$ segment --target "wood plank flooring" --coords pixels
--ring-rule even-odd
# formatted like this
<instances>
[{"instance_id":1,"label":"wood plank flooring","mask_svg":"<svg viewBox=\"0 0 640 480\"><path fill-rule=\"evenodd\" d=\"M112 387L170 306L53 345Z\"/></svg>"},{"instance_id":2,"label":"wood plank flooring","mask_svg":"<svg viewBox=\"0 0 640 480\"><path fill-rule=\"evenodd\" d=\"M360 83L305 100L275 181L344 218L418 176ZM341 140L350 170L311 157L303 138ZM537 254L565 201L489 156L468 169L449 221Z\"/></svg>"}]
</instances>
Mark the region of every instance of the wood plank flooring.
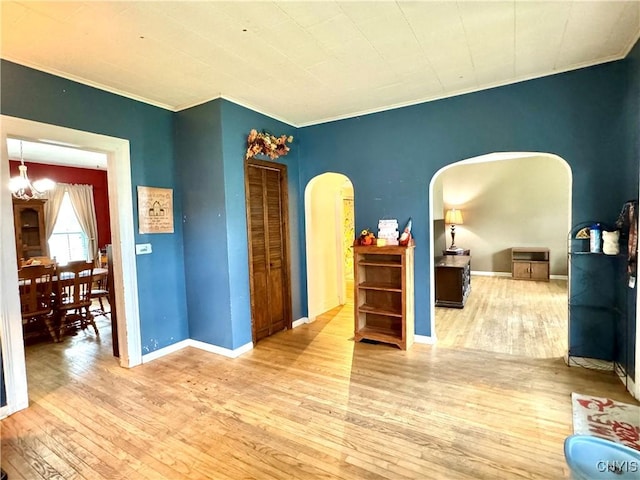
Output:
<instances>
[{"instance_id":1,"label":"wood plank flooring","mask_svg":"<svg viewBox=\"0 0 640 480\"><path fill-rule=\"evenodd\" d=\"M189 347L134 369L119 368L112 355L107 323L100 321L101 338L97 341L91 332L81 333L58 344L44 343L26 348L31 407L1 421L2 466L11 479L135 479L447 479L568 479L563 453L563 440L572 432L570 394L574 391L635 403L614 375L564 365L560 358L534 359L502 354L415 344L408 352L383 344L353 343L353 307L337 307L312 323L262 340L252 351L234 360Z\"/></svg>"},{"instance_id":2,"label":"wood plank flooring","mask_svg":"<svg viewBox=\"0 0 640 480\"><path fill-rule=\"evenodd\" d=\"M491 352L506 353L534 358L554 358L563 356L567 353L568 331L567 285L566 280L553 280L546 282L515 280L505 277L472 276L472 289L464 309L457 309L440 307L436 308L436 334L439 346L454 348L466 348Z\"/></svg>"}]
</instances>

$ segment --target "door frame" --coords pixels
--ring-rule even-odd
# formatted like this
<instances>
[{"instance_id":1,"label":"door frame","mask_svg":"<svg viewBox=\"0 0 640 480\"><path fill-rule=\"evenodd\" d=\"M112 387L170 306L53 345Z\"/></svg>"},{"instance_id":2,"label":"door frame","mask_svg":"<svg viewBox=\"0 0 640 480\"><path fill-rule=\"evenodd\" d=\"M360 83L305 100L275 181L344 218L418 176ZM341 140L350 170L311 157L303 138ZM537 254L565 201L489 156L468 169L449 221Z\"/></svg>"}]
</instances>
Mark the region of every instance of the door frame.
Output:
<instances>
[{"instance_id":1,"label":"door frame","mask_svg":"<svg viewBox=\"0 0 640 480\"><path fill-rule=\"evenodd\" d=\"M435 172L430 179L428 189L429 213L429 253L431 259L435 258L436 254L434 246L435 241L433 228L432 228L435 217L434 204L434 185L436 180L444 171L456 166L499 161L506 161L532 157L544 156L558 160L568 170L569 180L568 189L569 193L567 217L567 232L571 227L572 206L573 198L573 173L569 164L565 159L556 154L545 152L510 151L508 152L497 152L485 154L460 160L446 165ZM435 265L432 260L429 276L430 331L430 336L423 336L423 343L432 344L437 344L436 320L435 299Z\"/></svg>"},{"instance_id":2,"label":"door frame","mask_svg":"<svg viewBox=\"0 0 640 480\"><path fill-rule=\"evenodd\" d=\"M344 204L346 200L354 201L354 195L344 195L340 190L336 198L336 226L337 258L338 262L337 271L338 299L340 305L345 305L348 297L347 292L347 283L346 278L348 274L345 264L345 259L347 251L345 247L345 238L344 225L346 218L344 211ZM355 213L354 216L354 235L355 233Z\"/></svg>"},{"instance_id":3,"label":"door frame","mask_svg":"<svg viewBox=\"0 0 640 480\"><path fill-rule=\"evenodd\" d=\"M281 222L283 245L283 269L285 286L283 298L285 319L285 330L292 328L291 279L290 267L289 224L288 199L288 185L287 166L283 164L279 163L256 159L254 156L245 161L245 192L248 252L251 316L252 342L256 346L256 330L254 320L255 304L252 254L250 202L248 171L251 166L279 171L280 175L281 207L282 218Z\"/></svg>"},{"instance_id":4,"label":"door frame","mask_svg":"<svg viewBox=\"0 0 640 480\"><path fill-rule=\"evenodd\" d=\"M127 140L9 116L0 115L0 184L6 186L10 177L8 155L6 143L7 136L15 136L27 139L44 139L80 146L85 149L104 152L107 156L109 205L111 213L111 226L114 260L114 279L116 291L122 293L116 296L116 308L118 312L118 341L120 348L119 362L122 367L132 367L142 363L134 230L129 141ZM28 407L29 403L21 315L17 284L15 233L13 221L3 222L0 226L0 334L7 406L0 408L0 418ZM4 186L0 191L0 216L13 219L11 192Z\"/></svg>"}]
</instances>

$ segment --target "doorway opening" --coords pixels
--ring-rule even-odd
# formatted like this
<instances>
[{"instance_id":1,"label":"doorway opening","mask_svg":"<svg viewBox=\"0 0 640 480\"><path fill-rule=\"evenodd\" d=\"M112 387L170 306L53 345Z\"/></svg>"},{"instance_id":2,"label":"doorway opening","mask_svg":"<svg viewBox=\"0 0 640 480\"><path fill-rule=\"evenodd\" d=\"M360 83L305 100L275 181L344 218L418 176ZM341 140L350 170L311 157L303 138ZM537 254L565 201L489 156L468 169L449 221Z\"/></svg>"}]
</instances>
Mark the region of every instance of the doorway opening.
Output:
<instances>
[{"instance_id":1,"label":"doorway opening","mask_svg":"<svg viewBox=\"0 0 640 480\"><path fill-rule=\"evenodd\" d=\"M111 238L113 247L114 287L117 292L115 308L118 312L118 343L120 347L120 366L130 367L140 364L142 360L138 303L133 221L133 208L129 146L128 140L111 137L2 115L0 125L1 160L0 165L0 182L6 186L10 177L7 143L7 137L35 140L44 139L50 143L72 145L78 148L101 152L107 155L109 209L111 213ZM15 235L13 222L2 222L0 229L1 258L0 267L0 316L3 370L6 389L6 406L0 408L0 418L28 407L28 393L24 345L17 282ZM3 218L12 218L12 199L8 189L3 189L0 195L0 213Z\"/></svg>"},{"instance_id":2,"label":"doorway opening","mask_svg":"<svg viewBox=\"0 0 640 480\"><path fill-rule=\"evenodd\" d=\"M571 169L565 160L553 154L530 152L506 152L485 155L457 162L438 171L430 182L431 245L432 257L443 260L434 261L431 273L431 333L433 341L450 348L467 348L537 358L557 358L566 355L568 338L567 289L567 233L571 227ZM447 286L443 286L445 264L454 261L448 256L454 253L465 256L470 262L469 292L459 304L436 307L436 288L440 297ZM513 280L512 275L512 251L514 247L549 248L550 281ZM448 246L453 242L451 224L445 220L445 212L453 209L462 212L462 221L455 225L455 252ZM543 318L539 315L541 302L547 314Z\"/></svg>"},{"instance_id":3,"label":"doorway opening","mask_svg":"<svg viewBox=\"0 0 640 480\"><path fill-rule=\"evenodd\" d=\"M355 237L354 188L350 179L343 174L328 172L317 176L310 180L305 190L305 217L308 305L308 317L311 322L318 316L339 306L353 305L353 244Z\"/></svg>"}]
</instances>

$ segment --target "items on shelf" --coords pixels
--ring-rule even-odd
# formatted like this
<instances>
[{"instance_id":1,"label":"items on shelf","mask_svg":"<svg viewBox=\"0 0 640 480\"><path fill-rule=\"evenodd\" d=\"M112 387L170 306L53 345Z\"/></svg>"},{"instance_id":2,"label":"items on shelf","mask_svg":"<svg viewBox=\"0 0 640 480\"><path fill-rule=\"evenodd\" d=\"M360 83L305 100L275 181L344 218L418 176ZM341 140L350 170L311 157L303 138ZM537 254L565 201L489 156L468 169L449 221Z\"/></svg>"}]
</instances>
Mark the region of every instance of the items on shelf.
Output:
<instances>
[{"instance_id":1,"label":"items on shelf","mask_svg":"<svg viewBox=\"0 0 640 480\"><path fill-rule=\"evenodd\" d=\"M601 243L605 235L609 241L609 231L613 240L618 236L614 226L601 222L590 221L575 225L569 232L567 248L569 277L568 292L568 316L569 338L567 358L567 365L593 365L586 368L608 369L613 370L619 367L626 372L627 352L624 337L625 299L620 290L620 285L624 284L624 274L623 257L612 253L602 254L609 251L609 244L605 248ZM594 235L594 230L600 232Z\"/></svg>"},{"instance_id":2,"label":"items on shelf","mask_svg":"<svg viewBox=\"0 0 640 480\"><path fill-rule=\"evenodd\" d=\"M620 251L619 244L619 239L620 233L618 230L609 232L611 231L602 231L603 246L602 244L602 252L607 255L618 255Z\"/></svg>"},{"instance_id":3,"label":"items on shelf","mask_svg":"<svg viewBox=\"0 0 640 480\"><path fill-rule=\"evenodd\" d=\"M398 238L399 234L398 227L398 223L397 219L381 219L378 223L378 239L384 240L386 245L398 245Z\"/></svg>"},{"instance_id":4,"label":"items on shelf","mask_svg":"<svg viewBox=\"0 0 640 480\"><path fill-rule=\"evenodd\" d=\"M601 241L602 237L601 233L602 229L599 223L596 223L591 226L590 231L590 253L602 253L601 246Z\"/></svg>"},{"instance_id":5,"label":"items on shelf","mask_svg":"<svg viewBox=\"0 0 640 480\"><path fill-rule=\"evenodd\" d=\"M374 245L376 240L375 236L369 229L366 229L362 230L360 235L356 240L355 244L358 245L363 245L367 246Z\"/></svg>"},{"instance_id":6,"label":"items on shelf","mask_svg":"<svg viewBox=\"0 0 640 480\"><path fill-rule=\"evenodd\" d=\"M411 243L412 237L411 233L412 223L412 218L410 217L406 225L404 230L399 239L399 245L404 246L408 245Z\"/></svg>"}]
</instances>

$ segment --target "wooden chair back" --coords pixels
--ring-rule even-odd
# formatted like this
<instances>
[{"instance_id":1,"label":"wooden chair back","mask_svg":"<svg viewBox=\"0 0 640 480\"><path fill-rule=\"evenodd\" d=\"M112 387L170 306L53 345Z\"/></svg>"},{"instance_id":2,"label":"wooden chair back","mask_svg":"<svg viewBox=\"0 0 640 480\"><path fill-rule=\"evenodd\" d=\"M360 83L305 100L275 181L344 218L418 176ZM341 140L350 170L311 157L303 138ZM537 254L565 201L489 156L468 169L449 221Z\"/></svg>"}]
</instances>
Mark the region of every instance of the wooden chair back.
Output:
<instances>
[{"instance_id":1,"label":"wooden chair back","mask_svg":"<svg viewBox=\"0 0 640 480\"><path fill-rule=\"evenodd\" d=\"M20 268L27 266L35 266L42 265L47 266L56 264L54 260L47 256L34 256L26 260L22 260L21 263Z\"/></svg>"},{"instance_id":2,"label":"wooden chair back","mask_svg":"<svg viewBox=\"0 0 640 480\"><path fill-rule=\"evenodd\" d=\"M91 295L92 299L97 299L99 303L99 308L95 308L92 310L94 314L103 315L107 313L104 308L103 298L108 300L109 294L107 283L108 272L105 270L104 272L96 273L94 271L93 280L93 287L91 291Z\"/></svg>"},{"instance_id":3,"label":"wooden chair back","mask_svg":"<svg viewBox=\"0 0 640 480\"><path fill-rule=\"evenodd\" d=\"M22 318L27 319L48 314L52 312L52 288L55 269L53 265L35 265L21 268L18 272L19 280L19 291L21 306Z\"/></svg>"},{"instance_id":4,"label":"wooden chair back","mask_svg":"<svg viewBox=\"0 0 640 480\"><path fill-rule=\"evenodd\" d=\"M93 266L93 262L78 261L70 262L66 265L59 265L57 268L57 303L56 308L60 310L68 310L77 309L90 306L91 302L91 293Z\"/></svg>"}]
</instances>

